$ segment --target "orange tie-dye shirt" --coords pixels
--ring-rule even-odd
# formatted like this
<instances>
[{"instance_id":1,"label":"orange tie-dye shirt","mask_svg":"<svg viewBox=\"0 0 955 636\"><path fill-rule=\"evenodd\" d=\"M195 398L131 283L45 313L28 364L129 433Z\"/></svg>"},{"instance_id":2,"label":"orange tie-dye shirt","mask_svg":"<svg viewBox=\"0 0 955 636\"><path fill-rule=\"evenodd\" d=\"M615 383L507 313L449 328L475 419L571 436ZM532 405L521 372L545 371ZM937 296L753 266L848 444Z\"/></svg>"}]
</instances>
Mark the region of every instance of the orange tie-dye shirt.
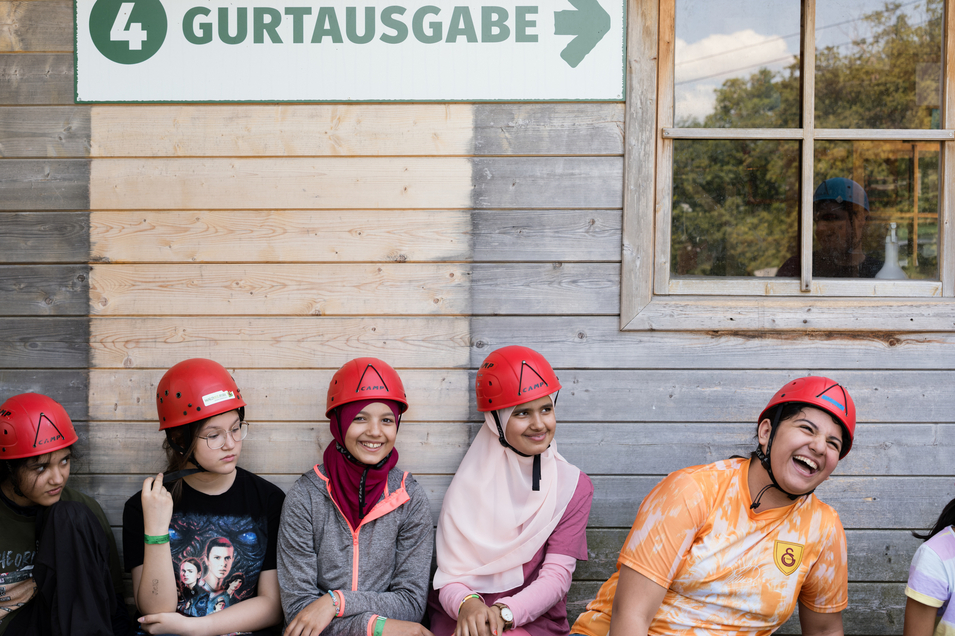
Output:
<instances>
[{"instance_id":1,"label":"orange tie-dye shirt","mask_svg":"<svg viewBox=\"0 0 955 636\"><path fill-rule=\"evenodd\" d=\"M668 590L648 632L652 635L693 634L727 634L768 635L781 626L793 612L798 598L807 608L820 613L841 612L847 605L847 567L845 534L836 512L813 495L798 498L792 505L757 513L749 508L752 500L747 483L749 459L735 459L680 470L667 476L645 497L618 560L618 570L605 584L574 625L572 633L599 636L607 635L620 566L625 564Z\"/></svg>"}]
</instances>

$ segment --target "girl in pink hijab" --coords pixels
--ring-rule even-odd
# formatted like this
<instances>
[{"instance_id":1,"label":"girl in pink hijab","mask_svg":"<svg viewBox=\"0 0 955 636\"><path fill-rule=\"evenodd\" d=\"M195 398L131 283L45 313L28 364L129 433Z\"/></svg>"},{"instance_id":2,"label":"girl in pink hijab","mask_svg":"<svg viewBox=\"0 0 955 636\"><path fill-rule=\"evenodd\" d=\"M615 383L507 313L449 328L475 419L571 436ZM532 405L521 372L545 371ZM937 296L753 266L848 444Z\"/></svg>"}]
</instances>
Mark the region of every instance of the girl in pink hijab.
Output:
<instances>
[{"instance_id":1,"label":"girl in pink hijab","mask_svg":"<svg viewBox=\"0 0 955 636\"><path fill-rule=\"evenodd\" d=\"M486 419L460 466L445 497L436 533L437 570L430 602L431 630L437 636L500 636L505 631L516 636L552 636L569 634L565 600L578 559L587 559L586 528L594 489L588 477L559 454L553 440L556 427L555 402L561 386L549 363L538 353L526 347L510 346L492 352L483 363L476 378L478 409Z\"/></svg>"}]
</instances>

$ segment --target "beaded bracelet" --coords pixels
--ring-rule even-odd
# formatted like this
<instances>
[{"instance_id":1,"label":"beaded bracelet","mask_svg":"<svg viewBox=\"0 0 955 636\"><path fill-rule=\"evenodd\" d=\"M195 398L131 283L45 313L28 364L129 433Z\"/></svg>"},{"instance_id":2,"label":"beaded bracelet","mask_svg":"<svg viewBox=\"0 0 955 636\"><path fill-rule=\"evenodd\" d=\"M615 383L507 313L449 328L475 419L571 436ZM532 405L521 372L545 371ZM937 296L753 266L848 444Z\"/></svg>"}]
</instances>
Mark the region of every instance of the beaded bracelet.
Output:
<instances>
[{"instance_id":1,"label":"beaded bracelet","mask_svg":"<svg viewBox=\"0 0 955 636\"><path fill-rule=\"evenodd\" d=\"M340 617L340 610L341 610L339 601L337 596L333 590L328 590L328 594L330 597L333 604L334 609L336 617Z\"/></svg>"},{"instance_id":2,"label":"beaded bracelet","mask_svg":"<svg viewBox=\"0 0 955 636\"><path fill-rule=\"evenodd\" d=\"M169 543L170 539L170 535L168 533L163 535L152 535L144 534L144 543L151 545L165 544Z\"/></svg>"},{"instance_id":3,"label":"beaded bracelet","mask_svg":"<svg viewBox=\"0 0 955 636\"><path fill-rule=\"evenodd\" d=\"M382 636L385 623L387 619L382 616L376 616L376 622L373 633L373 636Z\"/></svg>"}]
</instances>

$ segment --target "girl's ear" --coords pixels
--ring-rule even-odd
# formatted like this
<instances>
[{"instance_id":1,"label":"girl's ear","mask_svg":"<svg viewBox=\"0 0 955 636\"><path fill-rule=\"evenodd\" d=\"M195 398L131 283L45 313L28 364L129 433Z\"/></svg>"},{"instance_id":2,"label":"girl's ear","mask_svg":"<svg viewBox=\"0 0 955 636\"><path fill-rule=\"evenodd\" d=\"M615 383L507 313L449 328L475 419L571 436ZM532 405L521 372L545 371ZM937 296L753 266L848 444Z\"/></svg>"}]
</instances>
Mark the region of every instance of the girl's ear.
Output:
<instances>
[{"instance_id":1,"label":"girl's ear","mask_svg":"<svg viewBox=\"0 0 955 636\"><path fill-rule=\"evenodd\" d=\"M768 443L772 427L772 423L767 417L759 423L757 433L759 445L763 447Z\"/></svg>"}]
</instances>

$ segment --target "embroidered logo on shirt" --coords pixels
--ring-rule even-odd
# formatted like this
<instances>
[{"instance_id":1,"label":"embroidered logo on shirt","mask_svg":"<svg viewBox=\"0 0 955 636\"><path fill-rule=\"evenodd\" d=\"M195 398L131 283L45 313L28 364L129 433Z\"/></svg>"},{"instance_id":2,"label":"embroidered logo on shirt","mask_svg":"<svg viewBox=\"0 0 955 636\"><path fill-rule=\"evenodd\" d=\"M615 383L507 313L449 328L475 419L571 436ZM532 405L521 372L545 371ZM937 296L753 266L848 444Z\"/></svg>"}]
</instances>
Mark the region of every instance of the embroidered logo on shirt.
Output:
<instances>
[{"instance_id":1,"label":"embroidered logo on shirt","mask_svg":"<svg viewBox=\"0 0 955 636\"><path fill-rule=\"evenodd\" d=\"M776 540L774 547L774 561L779 570L786 575L792 574L800 565L803 557L804 545Z\"/></svg>"}]
</instances>

